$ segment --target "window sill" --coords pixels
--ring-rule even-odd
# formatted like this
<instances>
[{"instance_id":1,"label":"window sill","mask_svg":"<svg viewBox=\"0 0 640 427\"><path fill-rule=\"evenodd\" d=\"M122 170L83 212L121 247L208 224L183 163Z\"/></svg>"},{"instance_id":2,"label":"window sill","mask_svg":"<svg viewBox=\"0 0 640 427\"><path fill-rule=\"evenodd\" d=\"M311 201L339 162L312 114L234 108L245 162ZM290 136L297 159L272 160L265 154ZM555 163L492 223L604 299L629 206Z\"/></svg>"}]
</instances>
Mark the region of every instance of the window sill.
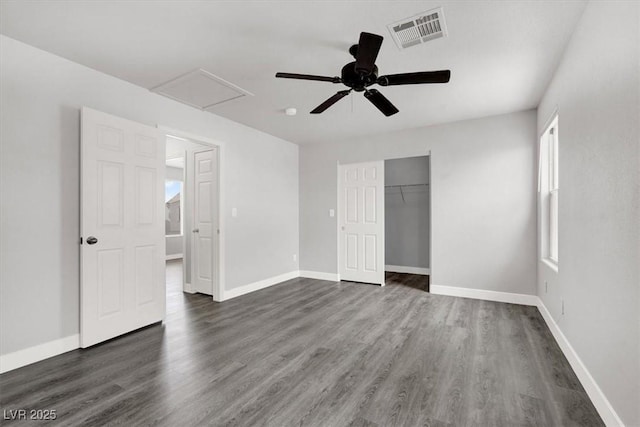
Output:
<instances>
[{"instance_id":1,"label":"window sill","mask_svg":"<svg viewBox=\"0 0 640 427\"><path fill-rule=\"evenodd\" d=\"M559 271L558 266L558 264L554 261L548 258L544 258L540 261L552 270L557 273Z\"/></svg>"}]
</instances>

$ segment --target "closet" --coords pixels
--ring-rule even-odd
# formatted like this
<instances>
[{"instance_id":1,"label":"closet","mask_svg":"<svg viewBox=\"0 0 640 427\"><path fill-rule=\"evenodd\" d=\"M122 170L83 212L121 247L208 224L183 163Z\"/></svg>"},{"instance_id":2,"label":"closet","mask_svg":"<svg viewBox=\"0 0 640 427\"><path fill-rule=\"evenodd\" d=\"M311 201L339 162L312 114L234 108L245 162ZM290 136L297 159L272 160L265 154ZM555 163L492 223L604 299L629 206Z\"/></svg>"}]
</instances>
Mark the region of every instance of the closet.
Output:
<instances>
[{"instance_id":1,"label":"closet","mask_svg":"<svg viewBox=\"0 0 640 427\"><path fill-rule=\"evenodd\" d=\"M385 160L385 271L390 272L430 275L430 270L430 160L429 156L422 156L389 160Z\"/></svg>"}]
</instances>

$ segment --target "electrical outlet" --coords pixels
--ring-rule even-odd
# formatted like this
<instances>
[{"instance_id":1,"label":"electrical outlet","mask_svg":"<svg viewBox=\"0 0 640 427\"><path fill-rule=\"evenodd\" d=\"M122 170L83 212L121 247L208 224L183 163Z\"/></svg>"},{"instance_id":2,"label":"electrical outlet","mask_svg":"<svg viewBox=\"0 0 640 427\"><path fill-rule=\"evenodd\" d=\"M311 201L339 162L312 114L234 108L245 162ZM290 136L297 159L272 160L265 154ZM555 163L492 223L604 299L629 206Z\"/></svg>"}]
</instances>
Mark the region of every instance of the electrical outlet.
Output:
<instances>
[{"instance_id":1,"label":"electrical outlet","mask_svg":"<svg viewBox=\"0 0 640 427\"><path fill-rule=\"evenodd\" d=\"M549 292L548 291L548 284L546 280L545 282L545 293Z\"/></svg>"},{"instance_id":2,"label":"electrical outlet","mask_svg":"<svg viewBox=\"0 0 640 427\"><path fill-rule=\"evenodd\" d=\"M562 300L562 304L561 313L563 316L565 313L565 305L564 300Z\"/></svg>"},{"instance_id":3,"label":"electrical outlet","mask_svg":"<svg viewBox=\"0 0 640 427\"><path fill-rule=\"evenodd\" d=\"M297 261L297 254L293 254L293 260L294 262Z\"/></svg>"}]
</instances>

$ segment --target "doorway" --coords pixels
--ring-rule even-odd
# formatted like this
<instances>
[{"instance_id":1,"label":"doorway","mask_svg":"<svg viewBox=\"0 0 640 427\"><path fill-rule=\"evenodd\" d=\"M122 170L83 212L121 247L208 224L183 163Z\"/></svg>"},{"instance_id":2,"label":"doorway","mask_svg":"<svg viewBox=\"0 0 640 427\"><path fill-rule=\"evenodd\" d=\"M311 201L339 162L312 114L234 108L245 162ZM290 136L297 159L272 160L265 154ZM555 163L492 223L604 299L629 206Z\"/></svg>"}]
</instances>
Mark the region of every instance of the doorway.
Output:
<instances>
[{"instance_id":1,"label":"doorway","mask_svg":"<svg viewBox=\"0 0 640 427\"><path fill-rule=\"evenodd\" d=\"M430 155L371 162L338 165L338 266L340 280L377 284L393 283L428 291L431 272L431 172Z\"/></svg>"},{"instance_id":2,"label":"doorway","mask_svg":"<svg viewBox=\"0 0 640 427\"><path fill-rule=\"evenodd\" d=\"M431 205L430 156L413 157L385 160L385 261L386 281L397 283L427 291L429 287L431 268Z\"/></svg>"},{"instance_id":3,"label":"doorway","mask_svg":"<svg viewBox=\"0 0 640 427\"><path fill-rule=\"evenodd\" d=\"M194 139L175 136L170 133L166 141L165 223L167 282L167 296L176 292L197 293L212 296L214 300L219 300L219 253L219 146Z\"/></svg>"}]
</instances>

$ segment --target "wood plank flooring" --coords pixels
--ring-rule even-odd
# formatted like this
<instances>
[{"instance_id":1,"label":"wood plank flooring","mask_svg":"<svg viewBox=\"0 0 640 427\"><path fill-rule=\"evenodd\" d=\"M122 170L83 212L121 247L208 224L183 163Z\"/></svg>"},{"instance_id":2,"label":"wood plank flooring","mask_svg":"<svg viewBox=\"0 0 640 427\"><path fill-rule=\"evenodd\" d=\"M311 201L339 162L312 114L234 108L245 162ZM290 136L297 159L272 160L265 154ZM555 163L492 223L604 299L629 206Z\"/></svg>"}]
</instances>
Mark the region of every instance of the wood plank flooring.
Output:
<instances>
[{"instance_id":1,"label":"wood plank flooring","mask_svg":"<svg viewBox=\"0 0 640 427\"><path fill-rule=\"evenodd\" d=\"M390 273L385 288L357 283L296 279L222 303L213 303L208 296L183 294L180 290L180 263L169 263L167 317L165 324L152 326L86 350L77 350L0 376L0 407L4 411L19 409L56 409L57 421L2 421L2 425L133 425L186 426L196 425L241 426L602 426L601 420L535 307L432 295L424 291L428 286L428 277Z\"/></svg>"}]
</instances>

